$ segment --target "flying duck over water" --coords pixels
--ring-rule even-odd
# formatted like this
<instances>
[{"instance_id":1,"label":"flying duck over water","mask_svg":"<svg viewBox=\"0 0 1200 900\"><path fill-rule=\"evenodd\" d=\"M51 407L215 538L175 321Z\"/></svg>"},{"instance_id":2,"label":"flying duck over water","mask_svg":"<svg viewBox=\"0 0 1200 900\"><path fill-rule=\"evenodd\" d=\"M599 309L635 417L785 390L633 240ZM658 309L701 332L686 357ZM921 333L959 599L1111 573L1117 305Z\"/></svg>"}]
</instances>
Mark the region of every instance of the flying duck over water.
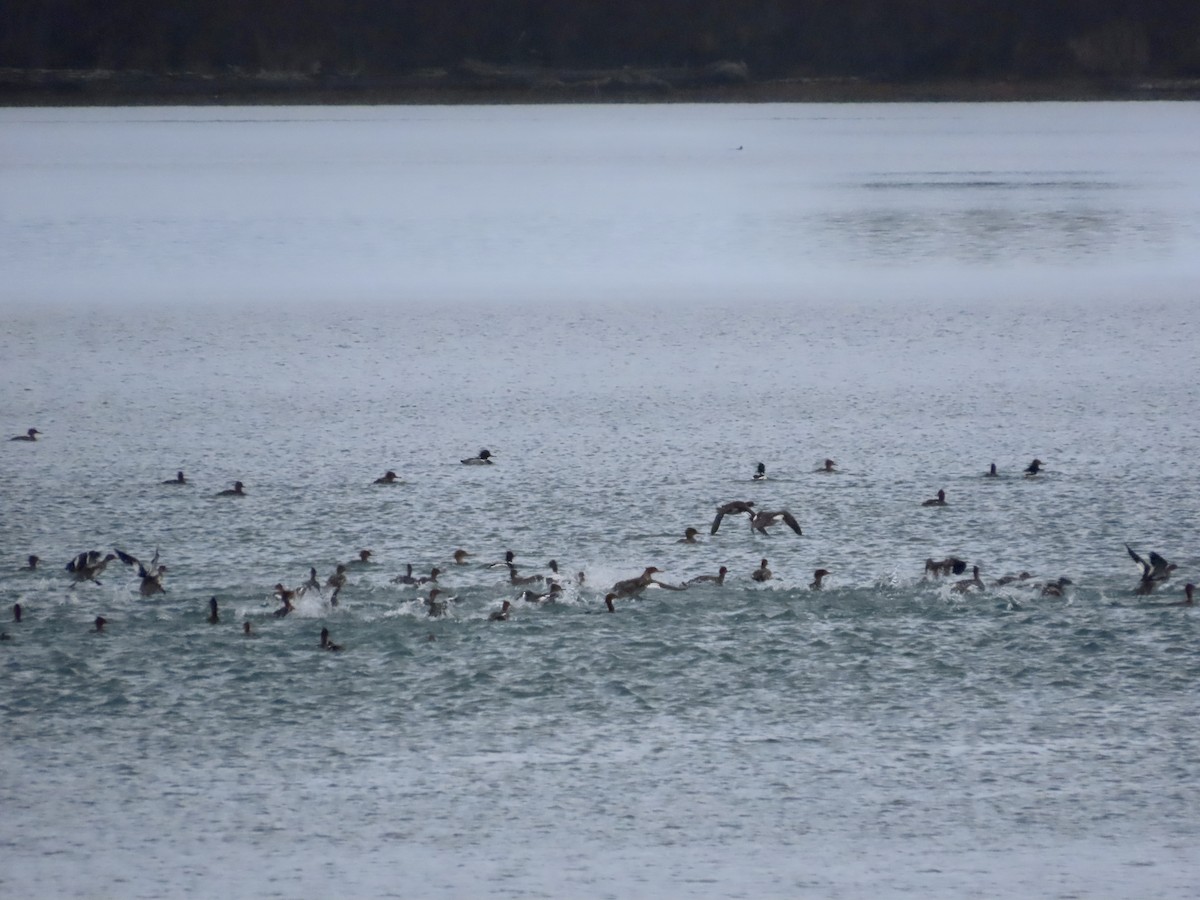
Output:
<instances>
[{"instance_id":1,"label":"flying duck over water","mask_svg":"<svg viewBox=\"0 0 1200 900\"><path fill-rule=\"evenodd\" d=\"M1039 474L1041 467L1045 464L1039 459L1035 458L1024 470L1024 474L1031 477Z\"/></svg>"},{"instance_id":2,"label":"flying duck over water","mask_svg":"<svg viewBox=\"0 0 1200 900\"><path fill-rule=\"evenodd\" d=\"M1149 555L1149 561L1145 560L1126 543L1127 551L1138 567L1141 574L1140 582L1136 592L1140 594L1149 594L1161 583L1169 579L1172 572L1177 568L1176 564L1169 562L1159 554L1152 551Z\"/></svg>"},{"instance_id":3,"label":"flying duck over water","mask_svg":"<svg viewBox=\"0 0 1200 900\"><path fill-rule=\"evenodd\" d=\"M149 567L140 562L137 558L118 549L114 549L117 555L124 564L135 567L140 580L139 591L141 596L149 596L160 593L165 593L162 580L167 570L165 566L159 564L159 553L157 549Z\"/></svg>"},{"instance_id":4,"label":"flying duck over water","mask_svg":"<svg viewBox=\"0 0 1200 900\"><path fill-rule=\"evenodd\" d=\"M489 465L494 463L491 458L493 454L485 448L480 450L477 456L462 459L460 462L465 465Z\"/></svg>"},{"instance_id":5,"label":"flying duck over water","mask_svg":"<svg viewBox=\"0 0 1200 900\"><path fill-rule=\"evenodd\" d=\"M753 480L758 481L766 480L766 468L764 463L760 462L756 465L756 470L752 478Z\"/></svg>"},{"instance_id":6,"label":"flying duck over water","mask_svg":"<svg viewBox=\"0 0 1200 900\"><path fill-rule=\"evenodd\" d=\"M189 484L186 479L183 471L181 470L176 473L175 478L162 481L161 484L166 485L185 485Z\"/></svg>"},{"instance_id":7,"label":"flying duck over water","mask_svg":"<svg viewBox=\"0 0 1200 900\"><path fill-rule=\"evenodd\" d=\"M781 523L785 524L798 535L802 535L802 530L794 516L788 510L778 510L776 511L760 511L751 515L750 524L752 528L762 534L768 535L767 528Z\"/></svg>"},{"instance_id":8,"label":"flying duck over water","mask_svg":"<svg viewBox=\"0 0 1200 900\"><path fill-rule=\"evenodd\" d=\"M9 441L30 442L35 442L37 439L37 435L42 434L37 428L29 428L25 434L12 437Z\"/></svg>"},{"instance_id":9,"label":"flying duck over water","mask_svg":"<svg viewBox=\"0 0 1200 900\"><path fill-rule=\"evenodd\" d=\"M951 574L960 575L966 571L966 562L956 557L947 557L941 560L926 559L924 569L926 575L932 574L934 577L947 576Z\"/></svg>"},{"instance_id":10,"label":"flying duck over water","mask_svg":"<svg viewBox=\"0 0 1200 900\"><path fill-rule=\"evenodd\" d=\"M397 473L389 469L384 475L374 480L373 484L380 485L391 485L401 483L398 479Z\"/></svg>"},{"instance_id":11,"label":"flying duck over water","mask_svg":"<svg viewBox=\"0 0 1200 900\"><path fill-rule=\"evenodd\" d=\"M948 505L945 498L945 490L939 489L935 498L928 499L922 502L922 507L943 507Z\"/></svg>"},{"instance_id":12,"label":"flying duck over water","mask_svg":"<svg viewBox=\"0 0 1200 900\"><path fill-rule=\"evenodd\" d=\"M73 580L72 589L76 584L86 581L91 581L98 585L102 584L97 577L104 572L108 563L116 559L116 555L110 553L103 556L96 550L81 553L66 564L65 568L72 576Z\"/></svg>"},{"instance_id":13,"label":"flying duck over water","mask_svg":"<svg viewBox=\"0 0 1200 900\"><path fill-rule=\"evenodd\" d=\"M754 505L754 501L732 501L722 505L717 508L715 517L712 523L710 531L711 534L716 534L724 517L728 515L735 515L744 513L752 517L754 513L753 509Z\"/></svg>"},{"instance_id":14,"label":"flying duck over water","mask_svg":"<svg viewBox=\"0 0 1200 900\"><path fill-rule=\"evenodd\" d=\"M232 488L223 490L218 492L217 496L245 496L244 487L243 483L240 481L235 481Z\"/></svg>"}]
</instances>

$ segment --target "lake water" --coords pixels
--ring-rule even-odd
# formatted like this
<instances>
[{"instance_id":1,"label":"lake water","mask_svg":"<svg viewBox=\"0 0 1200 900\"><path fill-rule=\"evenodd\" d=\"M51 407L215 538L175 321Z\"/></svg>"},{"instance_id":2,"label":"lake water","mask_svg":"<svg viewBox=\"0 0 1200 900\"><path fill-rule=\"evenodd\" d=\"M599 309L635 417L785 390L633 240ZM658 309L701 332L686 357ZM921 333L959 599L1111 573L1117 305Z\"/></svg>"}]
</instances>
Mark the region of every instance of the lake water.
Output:
<instances>
[{"instance_id":1,"label":"lake water","mask_svg":"<svg viewBox=\"0 0 1200 900\"><path fill-rule=\"evenodd\" d=\"M9 435L40 429L38 442L4 442L0 462L0 588L25 611L0 648L4 735L0 766L0 895L18 897L1190 897L1199 878L1200 784L1196 769L1200 629L1193 609L1168 606L1197 575L1200 287L1200 119L1196 104L846 105L0 110L0 420ZM82 550L114 548L165 563L167 594L143 599L132 570L114 561L96 584L73 586L64 564ZM326 576L368 547L374 564L352 568L336 608L310 591L280 620L271 587ZM726 585L649 591L604 613L605 590L653 564L670 585L728 566ZM736 499L794 512L804 533L754 534L740 515L708 533L717 504ZM584 572L556 604L525 604L496 562L509 549L522 575ZM924 559L950 555L980 566L986 590L964 593L922 574ZM1140 598L1126 543L1179 565L1153 596ZM457 597L443 619L428 617L421 589L391 583L410 563ZM461 465L483 446L496 453L493 466ZM1061 599L1029 585L1070 578ZM505 599L516 602L510 622L488 621ZM995 587L998 577L1026 570L1030 582ZM815 568L831 570L823 591L808 590ZM323 625L345 651L318 650ZM775 578L749 579L763 557ZM238 479L246 497L216 497ZM392 468L403 484L372 484ZM190 485L161 485L182 468ZM946 507L921 506L943 488Z\"/></svg>"}]
</instances>

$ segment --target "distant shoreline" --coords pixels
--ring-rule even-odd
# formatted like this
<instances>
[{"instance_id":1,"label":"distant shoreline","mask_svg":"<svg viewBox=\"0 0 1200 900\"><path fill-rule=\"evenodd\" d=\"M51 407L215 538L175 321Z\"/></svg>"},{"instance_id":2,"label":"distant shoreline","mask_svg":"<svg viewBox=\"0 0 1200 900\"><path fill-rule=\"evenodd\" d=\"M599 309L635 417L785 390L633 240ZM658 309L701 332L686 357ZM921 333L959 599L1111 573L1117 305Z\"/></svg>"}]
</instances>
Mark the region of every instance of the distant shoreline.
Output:
<instances>
[{"instance_id":1,"label":"distant shoreline","mask_svg":"<svg viewBox=\"0 0 1200 900\"><path fill-rule=\"evenodd\" d=\"M393 77L288 74L156 75L147 73L67 70L0 70L0 107L29 107L190 105L492 105L614 103L854 103L877 102L1040 102L1071 101L1200 100L1200 79L1156 79L1142 78L1035 81L977 81L959 80L895 83L853 78L791 79L753 81L722 73L669 70L621 70L563 73L478 66L469 70L440 70Z\"/></svg>"}]
</instances>

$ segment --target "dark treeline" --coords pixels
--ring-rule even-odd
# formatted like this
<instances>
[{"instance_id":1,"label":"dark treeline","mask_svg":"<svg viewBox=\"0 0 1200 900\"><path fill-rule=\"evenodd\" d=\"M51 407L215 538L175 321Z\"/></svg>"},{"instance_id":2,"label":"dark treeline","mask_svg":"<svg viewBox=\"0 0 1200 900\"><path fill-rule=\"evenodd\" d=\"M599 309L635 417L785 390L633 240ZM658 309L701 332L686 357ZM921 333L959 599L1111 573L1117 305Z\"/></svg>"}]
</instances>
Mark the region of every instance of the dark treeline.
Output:
<instances>
[{"instance_id":1,"label":"dark treeline","mask_svg":"<svg viewBox=\"0 0 1200 900\"><path fill-rule=\"evenodd\" d=\"M548 68L699 67L722 59L742 63L752 79L860 77L887 81L946 79L1041 79L1126 76L1193 78L1200 76L1200 2L1196 0L253 0L5 0L0 6L0 67L174 73L291 73L386 77L432 68L453 68L469 59L490 65Z\"/></svg>"}]
</instances>

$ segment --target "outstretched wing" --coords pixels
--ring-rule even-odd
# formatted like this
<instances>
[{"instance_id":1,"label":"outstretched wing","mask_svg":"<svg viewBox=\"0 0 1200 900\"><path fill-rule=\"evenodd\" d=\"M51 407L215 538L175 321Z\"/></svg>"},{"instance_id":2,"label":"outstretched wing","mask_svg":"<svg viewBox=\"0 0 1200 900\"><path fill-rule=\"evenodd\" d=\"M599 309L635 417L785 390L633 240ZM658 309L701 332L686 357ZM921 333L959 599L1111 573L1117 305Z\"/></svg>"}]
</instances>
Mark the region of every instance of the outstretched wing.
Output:
<instances>
[{"instance_id":1,"label":"outstretched wing","mask_svg":"<svg viewBox=\"0 0 1200 900\"><path fill-rule=\"evenodd\" d=\"M802 535L802 531L797 521L791 513L787 511L782 511L781 515L785 524L793 530L797 535Z\"/></svg>"},{"instance_id":2,"label":"outstretched wing","mask_svg":"<svg viewBox=\"0 0 1200 900\"><path fill-rule=\"evenodd\" d=\"M1151 571L1149 564L1144 560L1127 544L1125 545L1130 556L1138 566L1144 576Z\"/></svg>"},{"instance_id":3,"label":"outstretched wing","mask_svg":"<svg viewBox=\"0 0 1200 900\"><path fill-rule=\"evenodd\" d=\"M133 566L136 565L140 567L140 564L137 558L115 547L114 549L120 561L127 565Z\"/></svg>"},{"instance_id":4,"label":"outstretched wing","mask_svg":"<svg viewBox=\"0 0 1200 900\"><path fill-rule=\"evenodd\" d=\"M711 526L710 533L715 535L717 533L725 513L723 507L717 509L716 515Z\"/></svg>"}]
</instances>

